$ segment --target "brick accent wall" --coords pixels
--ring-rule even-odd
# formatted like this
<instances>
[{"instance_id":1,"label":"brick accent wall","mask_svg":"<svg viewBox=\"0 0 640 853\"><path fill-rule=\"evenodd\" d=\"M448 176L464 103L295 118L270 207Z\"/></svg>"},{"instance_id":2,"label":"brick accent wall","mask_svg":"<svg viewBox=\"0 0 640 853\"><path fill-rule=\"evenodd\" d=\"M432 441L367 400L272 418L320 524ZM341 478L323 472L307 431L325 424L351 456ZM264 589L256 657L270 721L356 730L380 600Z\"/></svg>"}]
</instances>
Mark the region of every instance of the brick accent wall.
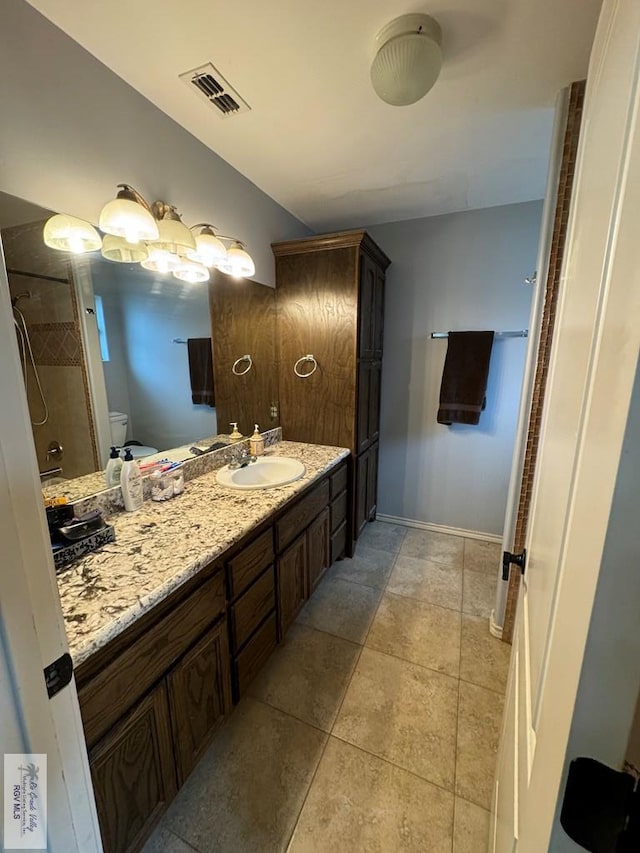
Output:
<instances>
[{"instance_id":1,"label":"brick accent wall","mask_svg":"<svg viewBox=\"0 0 640 853\"><path fill-rule=\"evenodd\" d=\"M528 429L524 463L514 539L512 551L521 552L525 545L534 476L537 459L541 420L543 410L559 289L560 277L564 255L567 228L584 100L585 81L579 81L571 85L558 187L548 271L546 280L544 305ZM503 640L512 643L520 582L520 570L512 565L509 581L503 630Z\"/></svg>"}]
</instances>

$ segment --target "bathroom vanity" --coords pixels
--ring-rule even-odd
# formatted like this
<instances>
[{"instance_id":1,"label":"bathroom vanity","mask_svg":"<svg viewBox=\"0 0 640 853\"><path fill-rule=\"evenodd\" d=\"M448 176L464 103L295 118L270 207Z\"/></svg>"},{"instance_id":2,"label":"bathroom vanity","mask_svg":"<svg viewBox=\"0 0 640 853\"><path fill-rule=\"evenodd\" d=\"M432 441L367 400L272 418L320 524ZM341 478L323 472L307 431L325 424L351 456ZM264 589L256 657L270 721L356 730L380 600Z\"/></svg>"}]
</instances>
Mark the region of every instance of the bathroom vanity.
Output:
<instances>
[{"instance_id":1,"label":"bathroom vanity","mask_svg":"<svg viewBox=\"0 0 640 853\"><path fill-rule=\"evenodd\" d=\"M282 442L267 452L299 459L307 466L304 478L282 488L237 492L218 486L215 471L190 481L184 495L165 504L145 503L140 511L110 518L116 529L117 542L89 556L58 577L76 679L104 847L110 853L138 850L229 714L287 630L331 563L344 554L347 539L349 474L346 449Z\"/></svg>"}]
</instances>

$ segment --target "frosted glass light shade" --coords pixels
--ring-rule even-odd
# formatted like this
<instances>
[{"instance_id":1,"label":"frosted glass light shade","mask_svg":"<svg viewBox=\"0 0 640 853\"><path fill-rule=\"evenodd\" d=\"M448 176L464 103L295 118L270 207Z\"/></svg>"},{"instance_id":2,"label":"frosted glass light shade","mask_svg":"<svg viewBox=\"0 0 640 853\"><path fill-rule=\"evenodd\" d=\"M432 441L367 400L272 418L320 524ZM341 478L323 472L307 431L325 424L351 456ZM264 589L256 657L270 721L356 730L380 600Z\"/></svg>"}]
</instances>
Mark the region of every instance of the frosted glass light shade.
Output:
<instances>
[{"instance_id":1,"label":"frosted glass light shade","mask_svg":"<svg viewBox=\"0 0 640 853\"><path fill-rule=\"evenodd\" d=\"M227 258L227 250L223 243L217 238L213 232L209 233L209 230L203 230L202 233L196 236L196 249L187 252L187 257L191 260L195 261L207 267L213 267L217 266Z\"/></svg>"},{"instance_id":2,"label":"frosted glass light shade","mask_svg":"<svg viewBox=\"0 0 640 853\"><path fill-rule=\"evenodd\" d=\"M180 267L185 261L178 255L165 249L159 248L153 244L147 246L148 252L148 256L146 260L141 261L141 266L146 269L164 274L172 272Z\"/></svg>"},{"instance_id":3,"label":"frosted glass light shade","mask_svg":"<svg viewBox=\"0 0 640 853\"><path fill-rule=\"evenodd\" d=\"M103 239L102 244L102 256L107 260L120 263L139 263L146 260L149 255L149 251L144 243L140 243L132 244L124 238L106 234Z\"/></svg>"},{"instance_id":4,"label":"frosted glass light shade","mask_svg":"<svg viewBox=\"0 0 640 853\"><path fill-rule=\"evenodd\" d=\"M227 259L217 266L221 271L234 277L243 278L255 275L255 265L250 255L244 249L241 243L235 241L227 251Z\"/></svg>"},{"instance_id":5,"label":"frosted glass light shade","mask_svg":"<svg viewBox=\"0 0 640 853\"><path fill-rule=\"evenodd\" d=\"M120 197L108 202L102 209L99 219L99 228L105 233L121 237L132 243L155 240L158 238L158 225L150 212L137 202L129 199Z\"/></svg>"},{"instance_id":6,"label":"frosted glass light shade","mask_svg":"<svg viewBox=\"0 0 640 853\"><path fill-rule=\"evenodd\" d=\"M54 249L79 254L99 250L102 244L100 236L94 227L87 221L65 214L56 214L46 221L43 231L43 240L46 245Z\"/></svg>"},{"instance_id":7,"label":"frosted glass light shade","mask_svg":"<svg viewBox=\"0 0 640 853\"><path fill-rule=\"evenodd\" d=\"M196 242L194 236L187 226L177 219L164 218L158 221L157 224L159 233L157 239L152 240L150 248L162 250L180 256L186 256L188 252L194 252L196 249Z\"/></svg>"},{"instance_id":8,"label":"frosted glass light shade","mask_svg":"<svg viewBox=\"0 0 640 853\"><path fill-rule=\"evenodd\" d=\"M381 30L376 39L377 51L371 67L371 79L374 90L383 101L395 106L405 106L417 102L433 87L439 75L442 64L441 31L437 22L428 15L410 14L397 18Z\"/></svg>"},{"instance_id":9,"label":"frosted glass light shade","mask_svg":"<svg viewBox=\"0 0 640 853\"><path fill-rule=\"evenodd\" d=\"M173 271L174 278L191 283L204 282L208 281L210 276L207 267L199 263L191 261L183 261L179 267Z\"/></svg>"}]
</instances>

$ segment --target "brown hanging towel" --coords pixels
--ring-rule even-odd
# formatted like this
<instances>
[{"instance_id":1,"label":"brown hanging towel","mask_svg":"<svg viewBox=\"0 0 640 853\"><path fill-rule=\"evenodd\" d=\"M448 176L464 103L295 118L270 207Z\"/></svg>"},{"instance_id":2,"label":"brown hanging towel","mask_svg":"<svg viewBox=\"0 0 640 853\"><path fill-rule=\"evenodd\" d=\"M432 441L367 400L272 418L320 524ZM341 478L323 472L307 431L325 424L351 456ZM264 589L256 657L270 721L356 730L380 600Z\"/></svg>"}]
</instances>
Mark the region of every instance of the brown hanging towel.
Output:
<instances>
[{"instance_id":1,"label":"brown hanging towel","mask_svg":"<svg viewBox=\"0 0 640 853\"><path fill-rule=\"evenodd\" d=\"M212 338L188 338L187 343L190 381L192 394L192 403L197 404L203 404L215 407L214 384L212 354Z\"/></svg>"},{"instance_id":2,"label":"brown hanging towel","mask_svg":"<svg viewBox=\"0 0 640 853\"><path fill-rule=\"evenodd\" d=\"M448 347L444 367L440 393L440 402L437 418L438 423L449 425L456 423L473 425L478 424L481 411L485 408L486 401L485 397L494 331L478 331L476 332L448 332Z\"/></svg>"}]
</instances>

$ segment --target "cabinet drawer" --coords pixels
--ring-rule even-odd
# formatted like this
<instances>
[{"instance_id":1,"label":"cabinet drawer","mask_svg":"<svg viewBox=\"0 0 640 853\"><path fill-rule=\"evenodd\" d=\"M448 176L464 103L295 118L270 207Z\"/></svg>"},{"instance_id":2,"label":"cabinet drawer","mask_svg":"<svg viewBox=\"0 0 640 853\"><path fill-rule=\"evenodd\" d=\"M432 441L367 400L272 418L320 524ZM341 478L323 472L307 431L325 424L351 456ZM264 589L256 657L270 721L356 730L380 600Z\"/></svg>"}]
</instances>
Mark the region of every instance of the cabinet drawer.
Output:
<instances>
[{"instance_id":1,"label":"cabinet drawer","mask_svg":"<svg viewBox=\"0 0 640 853\"><path fill-rule=\"evenodd\" d=\"M234 598L250 585L267 566L273 562L274 554L272 528L270 528L249 544L228 563L229 587L230 599Z\"/></svg>"},{"instance_id":2,"label":"cabinet drawer","mask_svg":"<svg viewBox=\"0 0 640 853\"><path fill-rule=\"evenodd\" d=\"M249 684L260 670L276 646L277 639L276 632L276 615L273 613L239 654L235 660L234 668L235 672L235 701L239 700Z\"/></svg>"},{"instance_id":3,"label":"cabinet drawer","mask_svg":"<svg viewBox=\"0 0 640 853\"><path fill-rule=\"evenodd\" d=\"M335 532L339 526L347 519L347 492L345 491L331 502L331 532Z\"/></svg>"},{"instance_id":4,"label":"cabinet drawer","mask_svg":"<svg viewBox=\"0 0 640 853\"><path fill-rule=\"evenodd\" d=\"M234 651L242 647L255 629L275 607L275 579L274 568L272 564L238 600L231 609L232 640Z\"/></svg>"},{"instance_id":5,"label":"cabinet drawer","mask_svg":"<svg viewBox=\"0 0 640 853\"><path fill-rule=\"evenodd\" d=\"M337 472L330 477L330 491L332 500L347 488L347 467L344 463Z\"/></svg>"},{"instance_id":6,"label":"cabinet drawer","mask_svg":"<svg viewBox=\"0 0 640 853\"><path fill-rule=\"evenodd\" d=\"M224 573L220 572L205 583L144 635L117 657L79 691L79 701L86 739L89 746L96 742L170 667L224 611L226 604L224 590Z\"/></svg>"},{"instance_id":7,"label":"cabinet drawer","mask_svg":"<svg viewBox=\"0 0 640 853\"><path fill-rule=\"evenodd\" d=\"M346 538L347 524L346 521L331 535L331 564L333 564L339 557L344 556L346 544Z\"/></svg>"},{"instance_id":8,"label":"cabinet drawer","mask_svg":"<svg viewBox=\"0 0 640 853\"><path fill-rule=\"evenodd\" d=\"M277 548L280 552L301 533L329 502L329 482L328 477L309 494L303 498L276 523L276 536Z\"/></svg>"}]
</instances>

